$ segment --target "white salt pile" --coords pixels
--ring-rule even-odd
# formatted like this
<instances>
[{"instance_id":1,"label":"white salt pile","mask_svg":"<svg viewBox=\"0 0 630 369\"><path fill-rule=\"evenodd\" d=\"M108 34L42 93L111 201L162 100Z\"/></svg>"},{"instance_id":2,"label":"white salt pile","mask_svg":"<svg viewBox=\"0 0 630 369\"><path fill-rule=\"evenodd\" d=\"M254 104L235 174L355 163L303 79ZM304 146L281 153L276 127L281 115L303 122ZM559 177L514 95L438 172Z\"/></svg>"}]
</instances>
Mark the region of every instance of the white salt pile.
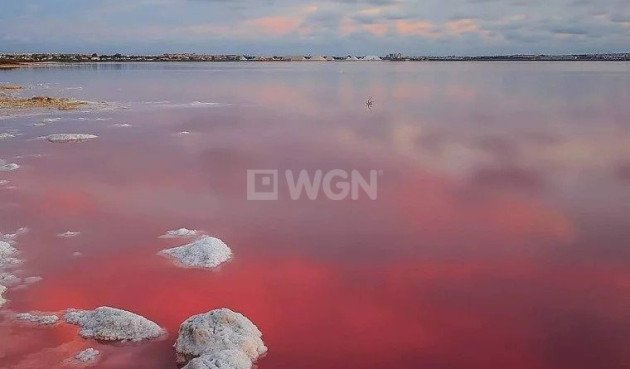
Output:
<instances>
[{"instance_id":1,"label":"white salt pile","mask_svg":"<svg viewBox=\"0 0 630 369\"><path fill-rule=\"evenodd\" d=\"M0 133L0 139L15 138L16 136L10 133Z\"/></svg>"},{"instance_id":2,"label":"white salt pile","mask_svg":"<svg viewBox=\"0 0 630 369\"><path fill-rule=\"evenodd\" d=\"M22 283L22 279L18 277L13 274L4 272L6 273L0 273L0 285L2 285L8 287L16 286Z\"/></svg>"},{"instance_id":3,"label":"white salt pile","mask_svg":"<svg viewBox=\"0 0 630 369\"><path fill-rule=\"evenodd\" d=\"M20 168L21 167L17 164L13 163L6 163L6 161L2 160L0 160L0 172L6 172L16 170Z\"/></svg>"},{"instance_id":4,"label":"white salt pile","mask_svg":"<svg viewBox=\"0 0 630 369\"><path fill-rule=\"evenodd\" d=\"M75 360L81 363L91 363L95 362L100 354L101 353L97 350L93 348L89 348L80 352L74 356L74 360Z\"/></svg>"},{"instance_id":5,"label":"white salt pile","mask_svg":"<svg viewBox=\"0 0 630 369\"><path fill-rule=\"evenodd\" d=\"M193 316L182 323L179 329L177 341L174 346L176 351L178 365L188 364L184 368L191 369L214 369L218 368L233 369L250 369L253 363L262 355L268 351L262 340L262 333L251 321L241 314L224 308Z\"/></svg>"},{"instance_id":6,"label":"white salt pile","mask_svg":"<svg viewBox=\"0 0 630 369\"><path fill-rule=\"evenodd\" d=\"M80 310L68 309L62 318L68 323L77 325L81 327L79 334L84 338L89 338L106 341L129 341L136 342L148 339L156 338L166 333L163 329L155 323L139 315L124 310L108 307L100 307L94 310Z\"/></svg>"},{"instance_id":7,"label":"white salt pile","mask_svg":"<svg viewBox=\"0 0 630 369\"><path fill-rule=\"evenodd\" d=\"M198 235L199 232L196 230L192 230L185 228L181 228L176 230L167 231L167 233L159 237L162 238L171 238L188 237L192 237Z\"/></svg>"},{"instance_id":8,"label":"white salt pile","mask_svg":"<svg viewBox=\"0 0 630 369\"><path fill-rule=\"evenodd\" d=\"M133 126L131 124L123 123L118 123L120 124L115 124L111 125L111 127L118 128L128 128Z\"/></svg>"},{"instance_id":9,"label":"white salt pile","mask_svg":"<svg viewBox=\"0 0 630 369\"><path fill-rule=\"evenodd\" d=\"M18 251L7 242L3 241L0 241L0 266L5 265L12 265L20 263L20 260L15 257L17 255Z\"/></svg>"},{"instance_id":10,"label":"white salt pile","mask_svg":"<svg viewBox=\"0 0 630 369\"><path fill-rule=\"evenodd\" d=\"M80 232L66 231L67 232L57 234L57 237L64 238L71 238L76 237L80 235Z\"/></svg>"},{"instance_id":11,"label":"white salt pile","mask_svg":"<svg viewBox=\"0 0 630 369\"><path fill-rule=\"evenodd\" d=\"M0 235L0 239L11 242L12 241L13 241L18 238L17 237L22 235L28 232L30 230L26 227L21 227L23 228L19 228L15 233L11 234L3 234L1 237Z\"/></svg>"},{"instance_id":12,"label":"white salt pile","mask_svg":"<svg viewBox=\"0 0 630 369\"><path fill-rule=\"evenodd\" d=\"M58 322L59 318L55 315L45 315L30 313L20 313L16 314L15 318L19 320L25 321L41 325L52 325Z\"/></svg>"},{"instance_id":13,"label":"white salt pile","mask_svg":"<svg viewBox=\"0 0 630 369\"><path fill-rule=\"evenodd\" d=\"M248 369L252 368L252 362L243 351L236 350L226 350L215 354L205 355L201 356L190 361L183 369Z\"/></svg>"},{"instance_id":14,"label":"white salt pile","mask_svg":"<svg viewBox=\"0 0 630 369\"><path fill-rule=\"evenodd\" d=\"M208 268L214 268L227 261L232 257L232 250L220 239L208 236L204 236L198 240L188 244L178 247L162 250L159 254L173 258L180 264L187 267Z\"/></svg>"},{"instance_id":15,"label":"white salt pile","mask_svg":"<svg viewBox=\"0 0 630 369\"><path fill-rule=\"evenodd\" d=\"M47 140L54 143L82 142L93 139L98 138L98 136L89 134L52 134L46 137Z\"/></svg>"},{"instance_id":16,"label":"white salt pile","mask_svg":"<svg viewBox=\"0 0 630 369\"><path fill-rule=\"evenodd\" d=\"M5 304L7 300L3 297L4 292L6 292L7 288L5 286L1 285L0 286L0 307L1 307Z\"/></svg>"}]
</instances>

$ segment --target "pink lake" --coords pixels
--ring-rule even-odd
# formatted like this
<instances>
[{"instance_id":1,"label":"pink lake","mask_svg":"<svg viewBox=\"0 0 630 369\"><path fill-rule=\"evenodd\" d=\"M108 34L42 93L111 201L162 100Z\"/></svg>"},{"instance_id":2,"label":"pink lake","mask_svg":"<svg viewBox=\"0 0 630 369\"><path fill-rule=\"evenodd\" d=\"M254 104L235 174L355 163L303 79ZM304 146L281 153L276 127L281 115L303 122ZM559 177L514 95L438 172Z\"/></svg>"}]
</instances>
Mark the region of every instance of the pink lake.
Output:
<instances>
[{"instance_id":1,"label":"pink lake","mask_svg":"<svg viewBox=\"0 0 630 369\"><path fill-rule=\"evenodd\" d=\"M64 360L90 346L103 352L96 369L176 369L173 347L179 325L189 316L223 307L243 313L259 327L270 352L256 363L259 369L357 369L361 368L434 369L621 369L630 366L630 80L629 63L486 63L315 63L107 64L0 72L0 80L25 86L24 95L41 94L109 102L109 109L0 118L0 133L15 130L15 137L0 141L0 158L22 167L0 175L8 184L0 187L0 233L11 233L22 226L30 229L15 243L25 261L19 268L20 276L41 276L43 280L24 288L9 288L2 312L59 312L68 308L92 309L104 305L132 311L155 321L169 332L163 339L137 344L105 344L80 338L77 327L63 324L47 327L19 325L6 314L0 315L0 368L60 368ZM326 198L292 200L281 181L278 201L247 201L248 169L378 171L378 199L332 201ZM157 238L167 231L183 227L202 230L227 242L235 258L216 270L184 269L155 253L182 244L187 240ZM54 133L87 133L100 136L89 142L57 144L36 138ZM80 231L76 238L58 238L59 232ZM369 96L376 102L371 112L364 104Z\"/></svg>"}]
</instances>

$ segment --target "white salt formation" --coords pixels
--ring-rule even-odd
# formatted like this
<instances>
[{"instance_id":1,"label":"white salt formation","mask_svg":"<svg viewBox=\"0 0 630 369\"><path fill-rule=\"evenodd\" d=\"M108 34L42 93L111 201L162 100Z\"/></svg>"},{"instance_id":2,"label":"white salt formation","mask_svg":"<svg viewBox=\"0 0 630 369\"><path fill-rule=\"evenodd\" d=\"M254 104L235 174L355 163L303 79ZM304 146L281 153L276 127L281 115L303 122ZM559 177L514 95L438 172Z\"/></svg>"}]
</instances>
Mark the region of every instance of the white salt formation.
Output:
<instances>
[{"instance_id":1,"label":"white salt formation","mask_svg":"<svg viewBox=\"0 0 630 369\"><path fill-rule=\"evenodd\" d=\"M80 352L74 356L74 360L75 360L82 363L90 363L95 362L100 354L101 353L97 350L93 348L89 348Z\"/></svg>"},{"instance_id":2,"label":"white salt formation","mask_svg":"<svg viewBox=\"0 0 630 369\"><path fill-rule=\"evenodd\" d=\"M77 325L81 327L79 334L84 338L91 338L104 341L129 341L136 342L148 339L156 338L164 334L165 331L155 323L139 315L126 311L109 307L100 307L92 311L68 309L62 318L68 323Z\"/></svg>"},{"instance_id":3,"label":"white salt formation","mask_svg":"<svg viewBox=\"0 0 630 369\"><path fill-rule=\"evenodd\" d=\"M67 231L67 232L57 234L57 237L64 238L71 238L76 237L81 234L80 233L80 232Z\"/></svg>"},{"instance_id":4,"label":"white salt formation","mask_svg":"<svg viewBox=\"0 0 630 369\"><path fill-rule=\"evenodd\" d=\"M20 168L21 167L17 164L13 163L6 163L5 161L1 160L0 161L0 172L6 172L16 170Z\"/></svg>"},{"instance_id":5,"label":"white salt formation","mask_svg":"<svg viewBox=\"0 0 630 369\"><path fill-rule=\"evenodd\" d=\"M198 235L199 232L196 230L192 230L185 228L181 228L176 230L167 231L167 233L159 237L162 238L171 238L188 237L192 237Z\"/></svg>"},{"instance_id":6,"label":"white salt formation","mask_svg":"<svg viewBox=\"0 0 630 369\"><path fill-rule=\"evenodd\" d=\"M6 292L7 288L5 286L1 285L0 286L0 307L1 307L5 304L7 300L3 297L4 292Z\"/></svg>"},{"instance_id":7,"label":"white salt formation","mask_svg":"<svg viewBox=\"0 0 630 369\"><path fill-rule=\"evenodd\" d=\"M28 232L30 230L26 227L21 227L23 228L19 228L15 233L11 234L5 234L1 236L0 235L0 239L7 241L14 241L19 236L24 234Z\"/></svg>"},{"instance_id":8,"label":"white salt formation","mask_svg":"<svg viewBox=\"0 0 630 369\"><path fill-rule=\"evenodd\" d=\"M194 359L181 369L248 369L252 368L252 362L246 354L239 350L226 350L215 354L205 355Z\"/></svg>"},{"instance_id":9,"label":"white salt formation","mask_svg":"<svg viewBox=\"0 0 630 369\"><path fill-rule=\"evenodd\" d=\"M262 333L251 321L241 314L224 308L190 317L180 325L177 341L174 346L177 354L177 361L179 365L188 364L187 369L223 368L228 368L249 369L252 365L267 349L262 340ZM247 362L242 359L247 358Z\"/></svg>"},{"instance_id":10,"label":"white salt formation","mask_svg":"<svg viewBox=\"0 0 630 369\"><path fill-rule=\"evenodd\" d=\"M5 287L10 287L18 285L22 283L22 279L10 273L0 273L0 285L7 286Z\"/></svg>"},{"instance_id":11,"label":"white salt formation","mask_svg":"<svg viewBox=\"0 0 630 369\"><path fill-rule=\"evenodd\" d=\"M57 316L53 315L44 315L29 313L20 313L16 314L15 318L19 320L25 321L41 325L51 325L56 323L60 320Z\"/></svg>"},{"instance_id":12,"label":"white salt formation","mask_svg":"<svg viewBox=\"0 0 630 369\"><path fill-rule=\"evenodd\" d=\"M47 140L54 143L82 142L93 139L98 138L98 136L89 134L52 134L46 137Z\"/></svg>"},{"instance_id":13,"label":"white salt formation","mask_svg":"<svg viewBox=\"0 0 630 369\"><path fill-rule=\"evenodd\" d=\"M39 276L34 276L30 277L24 278L24 283L28 285L33 284L39 282L43 280L43 278Z\"/></svg>"},{"instance_id":14,"label":"white salt formation","mask_svg":"<svg viewBox=\"0 0 630 369\"><path fill-rule=\"evenodd\" d=\"M3 241L0 241L0 266L5 265L9 265L17 264L21 261L15 257L17 255L18 251L7 242Z\"/></svg>"},{"instance_id":15,"label":"white salt formation","mask_svg":"<svg viewBox=\"0 0 630 369\"><path fill-rule=\"evenodd\" d=\"M202 268L213 268L232 258L232 251L224 242L217 238L205 236L198 240L182 246L164 250L158 253L176 259L182 266Z\"/></svg>"}]
</instances>

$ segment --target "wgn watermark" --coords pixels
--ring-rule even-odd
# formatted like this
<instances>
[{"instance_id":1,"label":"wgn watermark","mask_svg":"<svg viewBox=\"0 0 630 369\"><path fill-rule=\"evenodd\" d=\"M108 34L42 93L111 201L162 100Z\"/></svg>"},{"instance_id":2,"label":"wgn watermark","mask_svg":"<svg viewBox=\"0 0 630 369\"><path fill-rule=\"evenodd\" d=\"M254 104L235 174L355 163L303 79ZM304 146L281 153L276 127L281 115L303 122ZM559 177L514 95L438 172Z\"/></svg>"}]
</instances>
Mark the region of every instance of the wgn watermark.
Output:
<instances>
[{"instance_id":1,"label":"wgn watermark","mask_svg":"<svg viewBox=\"0 0 630 369\"><path fill-rule=\"evenodd\" d=\"M291 200L298 200L304 198L315 200L322 196L328 199L337 201L348 199L357 200L364 197L373 200L378 199L378 179L381 172L373 169L365 175L356 170L349 171L338 169L328 171L318 170L311 172L303 169L296 174L291 170L286 170L282 179L286 181L286 186ZM280 172L276 170L247 170L247 200L279 200L279 186Z\"/></svg>"}]
</instances>

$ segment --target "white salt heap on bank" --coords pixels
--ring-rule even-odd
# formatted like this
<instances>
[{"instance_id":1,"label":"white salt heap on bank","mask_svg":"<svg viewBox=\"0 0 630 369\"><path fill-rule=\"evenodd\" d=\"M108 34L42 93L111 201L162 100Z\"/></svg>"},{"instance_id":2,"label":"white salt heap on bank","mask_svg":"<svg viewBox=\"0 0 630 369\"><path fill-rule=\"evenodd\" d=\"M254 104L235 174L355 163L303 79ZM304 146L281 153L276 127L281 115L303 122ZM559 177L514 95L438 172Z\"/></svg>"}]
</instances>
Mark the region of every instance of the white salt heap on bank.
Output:
<instances>
[{"instance_id":1,"label":"white salt heap on bank","mask_svg":"<svg viewBox=\"0 0 630 369\"><path fill-rule=\"evenodd\" d=\"M136 342L148 339L156 338L166 333L163 329L155 323L139 315L127 311L109 307L100 307L91 311L70 309L64 314L63 319L68 323L77 325L81 327L79 334L84 338L91 338L106 341L129 341Z\"/></svg>"},{"instance_id":2,"label":"white salt heap on bank","mask_svg":"<svg viewBox=\"0 0 630 369\"><path fill-rule=\"evenodd\" d=\"M52 134L46 137L47 140L54 143L80 142L98 138L98 136L89 134Z\"/></svg>"},{"instance_id":3,"label":"white salt heap on bank","mask_svg":"<svg viewBox=\"0 0 630 369\"><path fill-rule=\"evenodd\" d=\"M167 238L192 237L198 235L199 232L196 230L192 230L186 228L182 228L175 230L167 231L167 233L159 237L162 238Z\"/></svg>"},{"instance_id":4,"label":"white salt heap on bank","mask_svg":"<svg viewBox=\"0 0 630 369\"><path fill-rule=\"evenodd\" d=\"M228 309L218 309L206 313L193 316L182 323L179 329L177 341L174 346L177 354L177 365L189 364L183 368L192 369L250 369L254 361L268 351L262 340L262 333L251 321L241 314Z\"/></svg>"},{"instance_id":5,"label":"white salt heap on bank","mask_svg":"<svg viewBox=\"0 0 630 369\"><path fill-rule=\"evenodd\" d=\"M25 321L41 325L51 325L56 323L60 320L57 316L53 315L44 315L29 313L20 313L16 314L15 318L19 320Z\"/></svg>"},{"instance_id":6,"label":"white salt heap on bank","mask_svg":"<svg viewBox=\"0 0 630 369\"><path fill-rule=\"evenodd\" d=\"M204 236L198 240L182 246L163 250L159 254L168 256L177 260L181 265L189 267L206 268L213 268L232 258L232 250L220 239L208 236Z\"/></svg>"},{"instance_id":7,"label":"white salt heap on bank","mask_svg":"<svg viewBox=\"0 0 630 369\"><path fill-rule=\"evenodd\" d=\"M81 363L88 363L95 362L99 355L101 355L99 351L93 348L89 348L80 352L74 356L74 360L75 360Z\"/></svg>"}]
</instances>

